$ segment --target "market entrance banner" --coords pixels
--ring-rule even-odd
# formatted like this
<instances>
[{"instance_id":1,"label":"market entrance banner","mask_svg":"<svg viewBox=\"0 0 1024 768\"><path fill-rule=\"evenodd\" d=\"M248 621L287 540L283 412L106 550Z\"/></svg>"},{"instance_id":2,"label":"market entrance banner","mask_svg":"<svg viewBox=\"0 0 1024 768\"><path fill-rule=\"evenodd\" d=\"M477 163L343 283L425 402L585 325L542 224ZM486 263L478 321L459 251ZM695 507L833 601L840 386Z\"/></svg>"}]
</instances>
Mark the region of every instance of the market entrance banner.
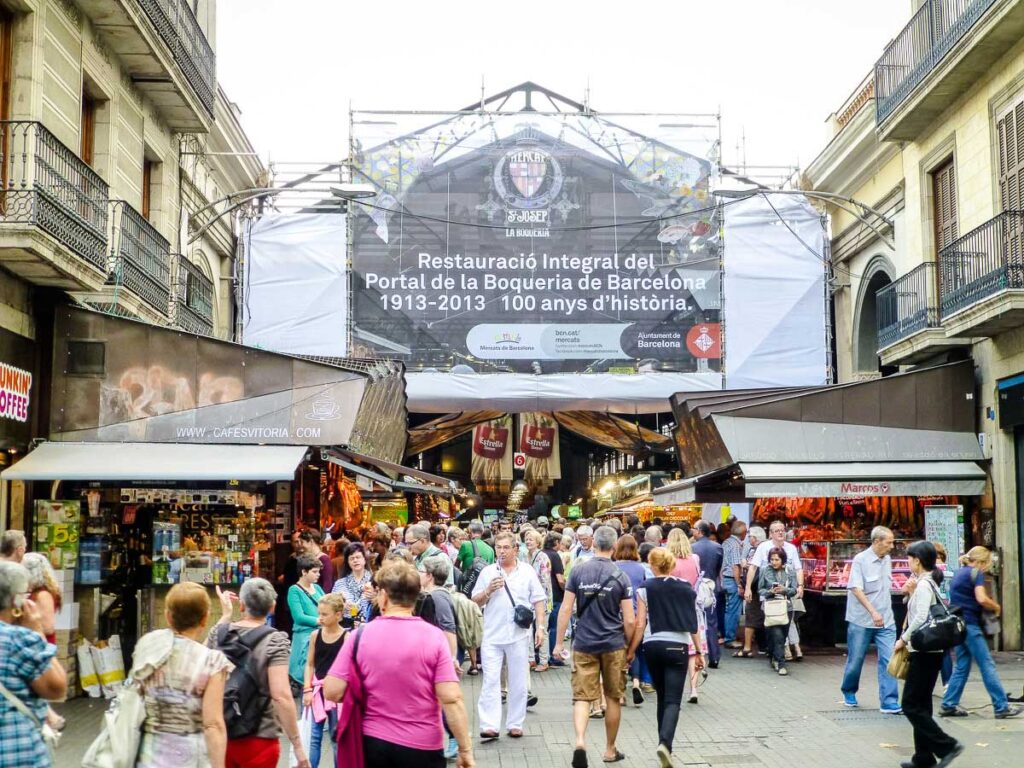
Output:
<instances>
[{"instance_id":1,"label":"market entrance banner","mask_svg":"<svg viewBox=\"0 0 1024 768\"><path fill-rule=\"evenodd\" d=\"M551 480L561 479L561 472L559 442L559 424L550 413L521 413L519 417L519 444L518 451L525 455L524 479L532 485L547 485Z\"/></svg>"},{"instance_id":2,"label":"market entrance banner","mask_svg":"<svg viewBox=\"0 0 1024 768\"><path fill-rule=\"evenodd\" d=\"M512 458L513 430L512 417L505 415L499 418L479 424L473 429L471 478L479 490L498 490L503 483L511 482L513 474Z\"/></svg>"},{"instance_id":3,"label":"market entrance banner","mask_svg":"<svg viewBox=\"0 0 1024 768\"><path fill-rule=\"evenodd\" d=\"M718 328L720 299L720 222L709 187L716 171L717 122L665 128L662 120L633 131L601 114L518 112L511 114L388 115L387 120L364 113L353 113L354 174L377 188L377 197L350 206L353 304L352 353L358 356L396 356L409 363L440 367L464 364L477 370L576 371L648 359L666 362L679 371L718 370L718 357L692 342L693 327Z\"/></svg>"}]
</instances>

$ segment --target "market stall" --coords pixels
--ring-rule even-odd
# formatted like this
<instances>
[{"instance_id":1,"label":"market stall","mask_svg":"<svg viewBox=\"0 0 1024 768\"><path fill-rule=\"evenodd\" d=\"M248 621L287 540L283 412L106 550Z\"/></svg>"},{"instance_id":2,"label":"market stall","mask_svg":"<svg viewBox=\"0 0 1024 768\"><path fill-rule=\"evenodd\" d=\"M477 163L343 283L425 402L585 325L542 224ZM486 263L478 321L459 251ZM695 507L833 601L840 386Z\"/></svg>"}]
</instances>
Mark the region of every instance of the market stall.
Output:
<instances>
[{"instance_id":1,"label":"market stall","mask_svg":"<svg viewBox=\"0 0 1024 768\"><path fill-rule=\"evenodd\" d=\"M845 608L849 575L853 557L871 545L871 530L878 525L892 529L898 542L893 552L893 601L898 613L902 612L901 588L909 573L904 549L911 541L926 538L944 542L951 562L972 543L968 536L987 484L986 472L979 464L984 458L974 432L973 373L969 364L951 364L867 382L802 390L725 392L714 395L681 394L672 399L677 419L676 439L679 455L688 475L670 490L678 499L699 502L751 502L753 522L767 529L772 521L783 520L802 552L808 615L803 623L809 640L830 644L845 642Z\"/></svg>"}]
</instances>

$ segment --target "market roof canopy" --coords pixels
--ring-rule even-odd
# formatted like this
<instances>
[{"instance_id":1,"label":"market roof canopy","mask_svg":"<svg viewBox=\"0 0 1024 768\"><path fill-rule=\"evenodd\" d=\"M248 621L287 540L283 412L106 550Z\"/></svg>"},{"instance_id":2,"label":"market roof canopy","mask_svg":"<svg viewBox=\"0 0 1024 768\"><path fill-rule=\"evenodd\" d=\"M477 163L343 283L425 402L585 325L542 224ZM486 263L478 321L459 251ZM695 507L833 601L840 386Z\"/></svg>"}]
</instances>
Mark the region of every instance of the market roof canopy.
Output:
<instances>
[{"instance_id":1,"label":"market roof canopy","mask_svg":"<svg viewBox=\"0 0 1024 768\"><path fill-rule=\"evenodd\" d=\"M90 443L48 442L42 444L0 475L3 480L130 481L291 481L308 448L299 446L205 445L162 443Z\"/></svg>"},{"instance_id":2,"label":"market roof canopy","mask_svg":"<svg viewBox=\"0 0 1024 768\"><path fill-rule=\"evenodd\" d=\"M549 412L570 411L599 411L623 414L656 413L670 411L669 399L677 392L721 390L722 378L718 372L658 372L631 374L557 374L543 375L521 374L460 374L433 372L406 373L406 390L409 411L419 413L444 413L493 409L511 413L539 411Z\"/></svg>"}]
</instances>

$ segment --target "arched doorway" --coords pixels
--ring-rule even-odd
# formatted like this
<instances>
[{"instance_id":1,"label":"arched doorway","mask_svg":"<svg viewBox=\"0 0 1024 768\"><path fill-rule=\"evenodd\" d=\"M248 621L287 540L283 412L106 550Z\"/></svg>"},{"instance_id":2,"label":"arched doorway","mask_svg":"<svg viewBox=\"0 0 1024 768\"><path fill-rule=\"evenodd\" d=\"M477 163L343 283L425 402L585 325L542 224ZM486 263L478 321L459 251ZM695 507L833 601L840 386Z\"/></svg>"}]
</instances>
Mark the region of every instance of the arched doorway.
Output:
<instances>
[{"instance_id":1,"label":"arched doorway","mask_svg":"<svg viewBox=\"0 0 1024 768\"><path fill-rule=\"evenodd\" d=\"M876 296L878 291L892 283L894 271L888 260L881 256L877 256L870 261L862 278L853 326L853 360L855 372L860 374L884 372L878 357L878 321Z\"/></svg>"}]
</instances>

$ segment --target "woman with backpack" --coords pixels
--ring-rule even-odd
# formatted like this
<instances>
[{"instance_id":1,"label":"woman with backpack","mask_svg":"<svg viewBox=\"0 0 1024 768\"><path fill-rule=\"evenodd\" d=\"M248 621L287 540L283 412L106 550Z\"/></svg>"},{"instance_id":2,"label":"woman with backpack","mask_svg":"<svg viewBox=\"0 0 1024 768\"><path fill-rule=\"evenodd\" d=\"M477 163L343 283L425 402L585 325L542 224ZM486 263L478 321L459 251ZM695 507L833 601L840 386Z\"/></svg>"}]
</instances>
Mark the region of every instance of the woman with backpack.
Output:
<instances>
[{"instance_id":1,"label":"woman with backpack","mask_svg":"<svg viewBox=\"0 0 1024 768\"><path fill-rule=\"evenodd\" d=\"M309 554L302 554L298 559L297 565L300 576L298 583L289 588L288 603L293 622L292 640L289 667L289 674L297 694L302 685L307 658L310 637L319 624L318 603L325 593L318 582L321 571L321 563L319 559Z\"/></svg>"},{"instance_id":2,"label":"woman with backpack","mask_svg":"<svg viewBox=\"0 0 1024 768\"><path fill-rule=\"evenodd\" d=\"M224 718L228 735L225 768L276 768L280 757L280 737L283 730L292 747L295 768L312 768L299 733L297 713L289 682L290 645L287 635L267 625L267 617L275 611L276 589L264 578L251 578L242 585L238 594L216 588L221 604L221 617L206 641L207 646L220 650L235 666L224 687ZM239 601L241 618L233 623L233 601Z\"/></svg>"}]
</instances>

